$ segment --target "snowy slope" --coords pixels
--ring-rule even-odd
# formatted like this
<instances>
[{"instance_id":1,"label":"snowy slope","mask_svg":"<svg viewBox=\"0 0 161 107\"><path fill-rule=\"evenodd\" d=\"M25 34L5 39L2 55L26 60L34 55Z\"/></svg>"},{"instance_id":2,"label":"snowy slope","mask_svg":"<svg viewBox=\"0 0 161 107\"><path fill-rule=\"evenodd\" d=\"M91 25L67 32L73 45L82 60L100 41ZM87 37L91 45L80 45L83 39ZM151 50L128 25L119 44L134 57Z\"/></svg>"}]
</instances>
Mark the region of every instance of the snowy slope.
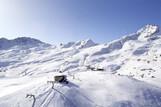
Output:
<instances>
[{"instance_id":1,"label":"snowy slope","mask_svg":"<svg viewBox=\"0 0 161 107\"><path fill-rule=\"evenodd\" d=\"M106 44L98 44L89 39L76 42L70 42L66 44L60 44L60 46L50 45L35 39L29 38L20 38L12 40L8 40L4 38L0 39L0 47L1 45L0 55L0 107L161 107L161 67L160 65L161 61L161 35L160 28L155 25L147 25L134 33ZM67 76L69 84L54 83L54 89L51 82L54 81L54 76L63 74Z\"/></svg>"}]
</instances>

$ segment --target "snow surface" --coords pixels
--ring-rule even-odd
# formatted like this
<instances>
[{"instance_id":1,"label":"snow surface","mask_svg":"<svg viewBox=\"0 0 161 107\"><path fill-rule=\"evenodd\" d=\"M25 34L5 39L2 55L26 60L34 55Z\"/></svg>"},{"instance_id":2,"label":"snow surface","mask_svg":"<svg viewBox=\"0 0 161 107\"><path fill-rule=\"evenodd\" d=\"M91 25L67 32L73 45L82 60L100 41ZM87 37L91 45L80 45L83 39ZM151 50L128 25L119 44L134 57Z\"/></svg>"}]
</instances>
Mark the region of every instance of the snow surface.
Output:
<instances>
[{"instance_id":1,"label":"snow surface","mask_svg":"<svg viewBox=\"0 0 161 107\"><path fill-rule=\"evenodd\" d=\"M76 42L72 42L58 46L47 44L35 39L29 38L20 38L12 40L8 40L4 38L0 39L0 44L1 48L0 53L0 107L161 107L161 65L160 67L161 59L161 35L159 27L155 25L147 25L134 33L106 44L98 44L89 39ZM68 84L62 83L54 83L54 76L58 75L66 75L69 82Z\"/></svg>"}]
</instances>

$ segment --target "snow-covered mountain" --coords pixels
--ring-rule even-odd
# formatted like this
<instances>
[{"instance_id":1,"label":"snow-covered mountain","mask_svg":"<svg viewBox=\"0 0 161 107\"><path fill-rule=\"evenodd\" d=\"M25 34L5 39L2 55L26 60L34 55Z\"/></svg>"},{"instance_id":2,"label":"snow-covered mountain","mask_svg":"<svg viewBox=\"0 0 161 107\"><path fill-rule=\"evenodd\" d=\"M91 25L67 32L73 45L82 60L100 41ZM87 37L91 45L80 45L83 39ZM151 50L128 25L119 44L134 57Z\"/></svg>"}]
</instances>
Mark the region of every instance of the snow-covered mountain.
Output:
<instances>
[{"instance_id":1,"label":"snow-covered mountain","mask_svg":"<svg viewBox=\"0 0 161 107\"><path fill-rule=\"evenodd\" d=\"M71 47L79 49L84 48L88 48L96 45L98 44L94 42L90 39L85 39L87 40L83 40L75 42L70 42L66 44L61 44L62 49L63 48L67 48Z\"/></svg>"},{"instance_id":2,"label":"snow-covered mountain","mask_svg":"<svg viewBox=\"0 0 161 107\"><path fill-rule=\"evenodd\" d=\"M40 41L39 40L27 37L20 37L12 40L9 40L5 38L0 38L0 50L4 50L15 47L20 47L23 48L21 47L26 48L24 47L29 48L34 47L45 46L49 46L51 45Z\"/></svg>"},{"instance_id":3,"label":"snow-covered mountain","mask_svg":"<svg viewBox=\"0 0 161 107\"><path fill-rule=\"evenodd\" d=\"M147 25L134 33L123 37L117 40L104 44L98 44L89 39L76 42L70 42L66 44L61 44L58 46L48 44L32 38L19 38L12 40L8 40L4 38L0 39L0 107L161 107L161 65L160 67L161 59L161 31L159 27L155 25ZM54 76L58 75L67 75L68 84L62 83L56 83L52 84L54 81Z\"/></svg>"}]
</instances>

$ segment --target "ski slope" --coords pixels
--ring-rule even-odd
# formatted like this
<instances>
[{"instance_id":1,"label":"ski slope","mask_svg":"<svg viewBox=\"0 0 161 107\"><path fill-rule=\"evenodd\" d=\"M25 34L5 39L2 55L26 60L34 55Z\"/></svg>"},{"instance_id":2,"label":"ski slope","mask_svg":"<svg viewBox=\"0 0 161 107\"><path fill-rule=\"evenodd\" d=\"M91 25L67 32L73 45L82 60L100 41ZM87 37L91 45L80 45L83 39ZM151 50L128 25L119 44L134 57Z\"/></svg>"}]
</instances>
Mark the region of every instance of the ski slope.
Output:
<instances>
[{"instance_id":1,"label":"ski slope","mask_svg":"<svg viewBox=\"0 0 161 107\"><path fill-rule=\"evenodd\" d=\"M123 37L117 40L104 44L98 44L89 39L65 44L61 44L58 46L47 44L31 38L20 38L12 40L0 39L0 103L0 107L161 107L161 69L160 65L161 61L161 37L160 28L155 25L146 25L135 33ZM69 84L61 83L52 83L56 75L66 75L69 82Z\"/></svg>"}]
</instances>

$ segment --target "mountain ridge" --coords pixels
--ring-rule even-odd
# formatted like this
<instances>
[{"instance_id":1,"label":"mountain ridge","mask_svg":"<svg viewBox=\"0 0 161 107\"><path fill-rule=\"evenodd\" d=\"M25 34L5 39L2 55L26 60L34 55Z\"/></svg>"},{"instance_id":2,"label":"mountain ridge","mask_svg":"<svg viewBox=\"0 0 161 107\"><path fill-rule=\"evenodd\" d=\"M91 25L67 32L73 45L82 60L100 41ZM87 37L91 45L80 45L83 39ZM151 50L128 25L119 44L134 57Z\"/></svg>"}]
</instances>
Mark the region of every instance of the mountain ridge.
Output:
<instances>
[{"instance_id":1,"label":"mountain ridge","mask_svg":"<svg viewBox=\"0 0 161 107\"><path fill-rule=\"evenodd\" d=\"M21 46L32 47L41 46L39 45L44 46L50 46L52 45L43 42L37 39L36 39L29 37L17 37L19 38L12 39L0 38L0 49L7 49L11 48L15 46Z\"/></svg>"},{"instance_id":2,"label":"mountain ridge","mask_svg":"<svg viewBox=\"0 0 161 107\"><path fill-rule=\"evenodd\" d=\"M120 45L122 48L122 46L126 41L131 40L135 40L137 39L141 41L144 40L148 40L157 38L157 34L159 35L161 33L160 31L160 27L158 25L148 24L144 26L134 33L124 36L118 39L112 41L108 43L105 43L105 45L109 45L109 48L114 48L115 50L115 47L113 47L113 44ZM0 47L2 47L4 41L5 44L5 46L7 42L12 42L14 43L10 45L27 45L34 43L33 44L33 45L37 45L38 47L38 44L42 44L50 46L51 44L46 43L41 41L40 40L29 37L19 37L14 39L0 38ZM99 44L94 42L90 39L86 39L84 40L73 42L69 42L65 44L60 44L61 46L61 48L78 47L76 48L87 48L89 47L98 45ZM149 37L149 35L152 35L152 37ZM13 46L9 46L11 47Z\"/></svg>"}]
</instances>

